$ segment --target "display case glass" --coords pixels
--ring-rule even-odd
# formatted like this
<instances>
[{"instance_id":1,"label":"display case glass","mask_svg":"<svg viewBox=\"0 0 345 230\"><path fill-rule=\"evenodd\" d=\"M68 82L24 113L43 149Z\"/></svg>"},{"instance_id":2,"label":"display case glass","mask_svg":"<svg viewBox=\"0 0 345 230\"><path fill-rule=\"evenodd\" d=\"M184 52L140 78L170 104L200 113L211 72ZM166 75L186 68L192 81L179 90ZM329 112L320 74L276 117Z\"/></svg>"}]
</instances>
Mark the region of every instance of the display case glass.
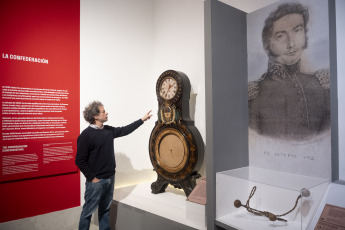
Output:
<instances>
[{"instance_id":1,"label":"display case glass","mask_svg":"<svg viewBox=\"0 0 345 230\"><path fill-rule=\"evenodd\" d=\"M330 181L326 179L304 176L259 168L249 167L242 168L220 172L216 174L216 221L217 225L227 228L228 227L239 229L250 229L261 230L274 229L278 227L285 230L308 229L309 226L323 198L329 187ZM272 221L268 218L269 213L274 215L277 220ZM237 208L234 204L235 200L240 201L242 205ZM249 203L247 201L251 195Z\"/></svg>"}]
</instances>

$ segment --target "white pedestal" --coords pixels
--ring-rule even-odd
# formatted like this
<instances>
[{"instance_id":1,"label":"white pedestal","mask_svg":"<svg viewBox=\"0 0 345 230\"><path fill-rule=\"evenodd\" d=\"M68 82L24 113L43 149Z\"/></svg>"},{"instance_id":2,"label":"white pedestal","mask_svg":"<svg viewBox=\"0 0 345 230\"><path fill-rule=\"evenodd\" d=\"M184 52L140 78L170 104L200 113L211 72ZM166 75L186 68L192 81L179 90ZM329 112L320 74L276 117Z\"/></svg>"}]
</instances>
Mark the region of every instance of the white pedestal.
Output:
<instances>
[{"instance_id":1,"label":"white pedestal","mask_svg":"<svg viewBox=\"0 0 345 230\"><path fill-rule=\"evenodd\" d=\"M140 215L148 216L155 219L160 218L165 222L171 222L163 229L169 229L168 226L172 224L180 225L174 229L191 229L206 230L205 213L205 206L187 201L187 198L182 190L179 190L168 186L165 193L157 194L151 194L151 183L144 183L137 185L115 189L114 200L117 204L118 208L126 206L131 208L133 212L140 213Z\"/></svg>"}]
</instances>

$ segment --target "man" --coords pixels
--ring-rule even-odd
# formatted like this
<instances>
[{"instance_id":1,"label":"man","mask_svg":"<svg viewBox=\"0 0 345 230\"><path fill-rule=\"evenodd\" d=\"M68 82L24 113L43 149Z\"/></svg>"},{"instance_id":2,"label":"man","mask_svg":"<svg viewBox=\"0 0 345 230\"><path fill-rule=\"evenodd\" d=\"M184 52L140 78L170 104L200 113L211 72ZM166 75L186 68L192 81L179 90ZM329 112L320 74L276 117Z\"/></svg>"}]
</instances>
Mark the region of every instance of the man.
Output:
<instances>
[{"instance_id":1,"label":"man","mask_svg":"<svg viewBox=\"0 0 345 230\"><path fill-rule=\"evenodd\" d=\"M140 126L148 119L152 116L149 111L143 118L123 127L114 127L106 125L102 125L108 120L108 113L106 112L102 103L95 101L87 106L83 113L85 120L90 123L90 126L83 130L77 141L77 152L75 162L86 178L85 199L85 203L80 217L79 230L89 229L91 217L94 211L98 208L99 227L103 230L110 229L109 218L109 213L114 191L114 177L116 164L115 159L114 146L113 142L115 138L128 135Z\"/></svg>"},{"instance_id":2,"label":"man","mask_svg":"<svg viewBox=\"0 0 345 230\"><path fill-rule=\"evenodd\" d=\"M269 58L268 69L266 73L257 81L250 82L248 86L249 122L249 127L261 135L270 137L294 140L301 140L320 133L329 128L330 122L330 83L328 70L320 70L313 73L302 73L300 69L301 57L304 50L307 46L307 26L309 19L308 9L298 3L287 3L279 6L276 11L272 12L266 20L262 33L263 46Z\"/></svg>"}]
</instances>

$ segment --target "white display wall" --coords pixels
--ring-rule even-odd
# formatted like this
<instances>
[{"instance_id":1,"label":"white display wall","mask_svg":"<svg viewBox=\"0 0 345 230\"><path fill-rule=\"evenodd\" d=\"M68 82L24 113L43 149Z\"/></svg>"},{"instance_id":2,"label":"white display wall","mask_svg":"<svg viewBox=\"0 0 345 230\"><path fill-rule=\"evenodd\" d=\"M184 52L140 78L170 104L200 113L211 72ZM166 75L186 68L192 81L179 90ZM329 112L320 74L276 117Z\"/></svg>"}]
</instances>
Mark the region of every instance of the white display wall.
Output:
<instances>
[{"instance_id":1,"label":"white display wall","mask_svg":"<svg viewBox=\"0 0 345 230\"><path fill-rule=\"evenodd\" d=\"M150 135L157 117L158 105L155 92L156 81L162 72L171 69L184 72L190 79L192 89L191 94L190 113L205 142L205 75L204 52L204 0L128 0L124 1L116 0L105 0L101 1L87 0L81 0L80 51L81 55L80 76L80 97L81 131L88 126L82 116L82 112L87 104L95 99L101 101L109 114L107 125L122 126L140 118L148 111L152 109L153 117L133 133L126 137L115 139L115 153L117 168L115 187L120 187L155 180L156 176L149 158L148 145ZM81 199L83 204L84 185L85 178L81 174ZM205 174L203 166L200 174Z\"/></svg>"}]
</instances>

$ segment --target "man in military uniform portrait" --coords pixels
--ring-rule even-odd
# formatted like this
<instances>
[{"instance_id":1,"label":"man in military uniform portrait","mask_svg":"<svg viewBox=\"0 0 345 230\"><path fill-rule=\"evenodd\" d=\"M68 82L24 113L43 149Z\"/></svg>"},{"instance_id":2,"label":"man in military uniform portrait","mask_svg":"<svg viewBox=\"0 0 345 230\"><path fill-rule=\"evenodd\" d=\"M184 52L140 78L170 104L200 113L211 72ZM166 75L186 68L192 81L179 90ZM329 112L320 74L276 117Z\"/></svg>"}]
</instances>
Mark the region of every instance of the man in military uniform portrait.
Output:
<instances>
[{"instance_id":1,"label":"man in military uniform portrait","mask_svg":"<svg viewBox=\"0 0 345 230\"><path fill-rule=\"evenodd\" d=\"M264 136L289 140L304 140L312 136L320 134L324 131L329 129L330 125L330 78L328 69L322 69L308 73L301 71L301 57L308 45L308 39L307 35L308 29L309 15L308 8L299 3L284 3L271 13L266 20L262 32L262 39L263 47L268 57L268 67L266 72L257 80L248 83L249 128L258 134Z\"/></svg>"}]
</instances>

